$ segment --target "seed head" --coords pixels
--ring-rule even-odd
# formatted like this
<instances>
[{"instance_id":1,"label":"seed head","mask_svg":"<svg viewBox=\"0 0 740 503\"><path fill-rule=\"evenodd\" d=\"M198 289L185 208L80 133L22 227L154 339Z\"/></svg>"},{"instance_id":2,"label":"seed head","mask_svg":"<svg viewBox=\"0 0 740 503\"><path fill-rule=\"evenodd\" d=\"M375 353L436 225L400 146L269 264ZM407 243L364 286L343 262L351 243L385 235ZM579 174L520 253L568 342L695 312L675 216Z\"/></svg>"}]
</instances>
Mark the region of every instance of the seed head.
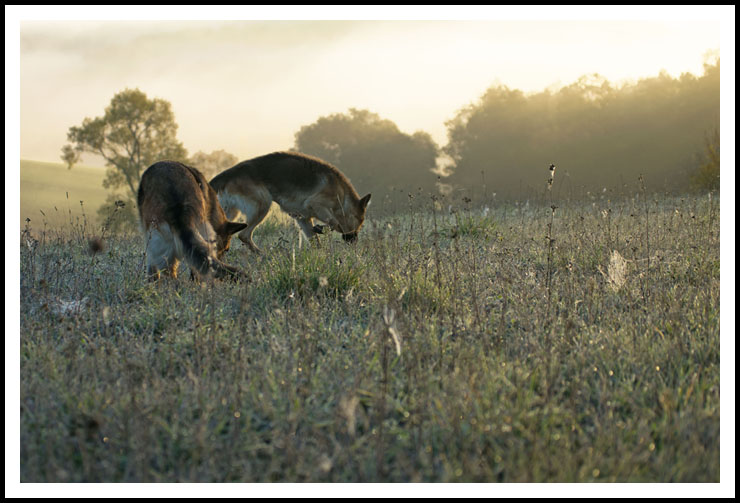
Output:
<instances>
[{"instance_id":1,"label":"seed head","mask_svg":"<svg viewBox=\"0 0 740 503\"><path fill-rule=\"evenodd\" d=\"M550 178L548 180L548 190L551 190L552 184L553 184L555 168L556 168L554 164L550 164L549 169L550 174Z\"/></svg>"},{"instance_id":2,"label":"seed head","mask_svg":"<svg viewBox=\"0 0 740 503\"><path fill-rule=\"evenodd\" d=\"M103 251L105 247L103 240L99 237L95 236L90 238L88 243L89 247L89 254L94 255Z\"/></svg>"}]
</instances>

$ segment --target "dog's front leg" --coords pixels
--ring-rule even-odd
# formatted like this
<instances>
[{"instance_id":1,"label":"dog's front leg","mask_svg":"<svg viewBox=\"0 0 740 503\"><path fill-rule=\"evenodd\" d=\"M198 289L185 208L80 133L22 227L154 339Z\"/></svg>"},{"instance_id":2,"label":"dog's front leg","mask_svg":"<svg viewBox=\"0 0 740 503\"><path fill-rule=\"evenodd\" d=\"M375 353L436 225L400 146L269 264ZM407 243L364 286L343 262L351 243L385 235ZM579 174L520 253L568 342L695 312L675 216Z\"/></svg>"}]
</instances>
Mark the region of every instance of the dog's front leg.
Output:
<instances>
[{"instance_id":1,"label":"dog's front leg","mask_svg":"<svg viewBox=\"0 0 740 503\"><path fill-rule=\"evenodd\" d=\"M308 238L309 242L311 242L318 246L320 245L318 235L323 233L323 226L319 225L314 225L312 217L295 216L296 221L304 234Z\"/></svg>"}]
</instances>

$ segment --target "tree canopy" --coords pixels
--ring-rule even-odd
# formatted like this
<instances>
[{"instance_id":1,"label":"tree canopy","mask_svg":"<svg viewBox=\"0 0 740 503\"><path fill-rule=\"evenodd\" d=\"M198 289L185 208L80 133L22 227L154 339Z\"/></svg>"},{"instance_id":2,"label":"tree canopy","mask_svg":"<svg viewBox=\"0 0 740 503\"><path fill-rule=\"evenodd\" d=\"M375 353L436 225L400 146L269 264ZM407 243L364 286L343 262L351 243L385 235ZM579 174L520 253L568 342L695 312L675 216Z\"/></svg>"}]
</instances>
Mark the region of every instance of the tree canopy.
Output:
<instances>
[{"instance_id":1,"label":"tree canopy","mask_svg":"<svg viewBox=\"0 0 740 503\"><path fill-rule=\"evenodd\" d=\"M420 190L435 191L436 176L432 171L436 169L436 160L440 152L439 148L428 133L421 131L410 134L402 132L395 123L369 111L351 108L348 112L321 117L314 123L301 128L295 135L295 147L298 151L321 158L333 164L349 177L358 192L363 194L371 192L374 200L395 202L406 201L408 192Z\"/></svg>"},{"instance_id":2,"label":"tree canopy","mask_svg":"<svg viewBox=\"0 0 740 503\"><path fill-rule=\"evenodd\" d=\"M634 187L640 174L652 189L670 189L685 188L695 166L695 152L700 149L704 132L719 121L719 61L714 64L705 64L705 74L699 78L687 73L675 79L665 73L630 84L615 86L599 75L584 76L576 82L555 92L547 90L531 94L501 86L489 88L477 102L462 109L447 123L449 143L442 150L454 160L454 171L449 181L460 188L476 188L484 177L489 191L518 197L544 188L548 178L547 167L552 162L558 166L564 188L580 195L583 191L606 187Z\"/></svg>"},{"instance_id":3,"label":"tree canopy","mask_svg":"<svg viewBox=\"0 0 740 503\"><path fill-rule=\"evenodd\" d=\"M693 188L699 190L707 190L711 191L720 189L720 137L718 128L714 127L706 133L704 143L704 149L699 168L695 171L691 178Z\"/></svg>"},{"instance_id":4,"label":"tree canopy","mask_svg":"<svg viewBox=\"0 0 740 503\"><path fill-rule=\"evenodd\" d=\"M80 126L72 126L68 132L68 140L72 144L63 147L63 157L71 158L70 148L79 153L86 152L101 156L109 168L103 184L105 188L124 188L130 197L135 197L140 177L144 169L155 162L164 159L184 161L187 157L187 151L176 138L177 125L169 102L160 98L148 99L145 93L137 89L126 89L113 97L103 116L92 118L85 118Z\"/></svg>"}]
</instances>

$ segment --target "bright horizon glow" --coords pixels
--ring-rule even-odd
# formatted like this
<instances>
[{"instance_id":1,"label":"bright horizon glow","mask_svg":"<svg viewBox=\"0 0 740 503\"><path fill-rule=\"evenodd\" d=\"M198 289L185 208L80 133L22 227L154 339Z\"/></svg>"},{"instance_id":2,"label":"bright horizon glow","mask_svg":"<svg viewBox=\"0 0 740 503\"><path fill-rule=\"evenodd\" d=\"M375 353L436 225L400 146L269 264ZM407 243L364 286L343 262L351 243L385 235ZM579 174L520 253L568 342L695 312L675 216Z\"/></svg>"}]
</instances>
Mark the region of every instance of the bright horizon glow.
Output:
<instances>
[{"instance_id":1,"label":"bright horizon glow","mask_svg":"<svg viewBox=\"0 0 740 503\"><path fill-rule=\"evenodd\" d=\"M243 159L293 147L295 132L322 116L347 112L349 108L367 109L396 123L403 132L428 131L440 147L447 143L445 121L452 119L459 109L477 101L488 88L498 84L530 93L569 85L585 74L599 73L616 85L658 75L662 70L674 77L686 72L701 76L706 54L719 52L719 23L715 21L490 21L21 21L21 124L20 159L57 162L69 127L79 125L85 117L101 116L113 95L126 88L139 88L150 98L159 97L171 102L178 126L178 137L190 153L223 149ZM84 156L85 164L103 166L102 157Z\"/></svg>"}]
</instances>

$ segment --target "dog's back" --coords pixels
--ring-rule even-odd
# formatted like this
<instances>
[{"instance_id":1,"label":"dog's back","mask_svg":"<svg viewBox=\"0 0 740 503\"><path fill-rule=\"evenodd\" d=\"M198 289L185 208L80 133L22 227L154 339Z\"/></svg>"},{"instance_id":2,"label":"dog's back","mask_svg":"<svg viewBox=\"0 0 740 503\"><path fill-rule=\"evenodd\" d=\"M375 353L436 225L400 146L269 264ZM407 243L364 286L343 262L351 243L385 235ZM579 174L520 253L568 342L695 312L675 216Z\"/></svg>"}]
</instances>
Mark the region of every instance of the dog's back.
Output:
<instances>
[{"instance_id":1,"label":"dog's back","mask_svg":"<svg viewBox=\"0 0 740 503\"><path fill-rule=\"evenodd\" d=\"M359 198L353 186L343 173L333 166L317 158L295 152L276 152L241 162L233 167L226 170L215 177L210 182L213 188L219 192L231 184L258 184L264 186L274 198L284 194L310 192L319 187L328 186L343 197L345 192L350 193Z\"/></svg>"},{"instance_id":2,"label":"dog's back","mask_svg":"<svg viewBox=\"0 0 740 503\"><path fill-rule=\"evenodd\" d=\"M245 225L228 222L218 202L217 196L203 175L196 169L175 161L161 161L150 166L142 176L137 196L141 222L148 239L147 248L148 267L150 276L158 277L160 270L165 270L176 276L178 261L184 259L198 274L203 275L213 272L219 277L228 272L234 273L238 270L220 262L221 249L228 246L231 233L243 229Z\"/></svg>"}]
</instances>

